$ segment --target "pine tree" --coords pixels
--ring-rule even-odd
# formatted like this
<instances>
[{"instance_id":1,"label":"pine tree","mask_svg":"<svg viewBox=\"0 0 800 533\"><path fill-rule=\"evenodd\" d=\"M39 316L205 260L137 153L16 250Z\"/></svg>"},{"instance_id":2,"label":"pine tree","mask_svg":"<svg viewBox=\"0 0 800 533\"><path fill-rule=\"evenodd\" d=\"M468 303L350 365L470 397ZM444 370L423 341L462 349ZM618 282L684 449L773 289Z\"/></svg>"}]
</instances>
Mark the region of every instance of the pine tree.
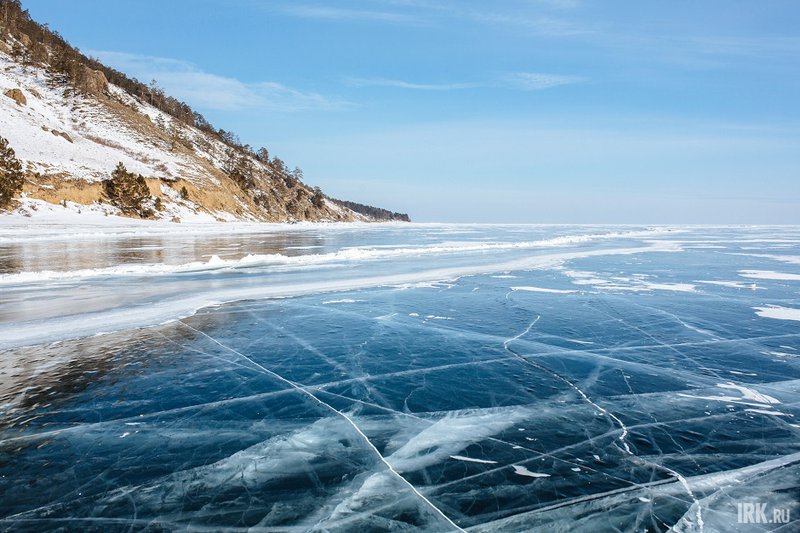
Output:
<instances>
[{"instance_id":1,"label":"pine tree","mask_svg":"<svg viewBox=\"0 0 800 533\"><path fill-rule=\"evenodd\" d=\"M143 176L129 172L121 161L111 174L111 179L103 181L105 191L111 203L127 214L135 214L145 218L153 215L153 211L147 205L151 198L146 182Z\"/></svg>"},{"instance_id":2,"label":"pine tree","mask_svg":"<svg viewBox=\"0 0 800 533\"><path fill-rule=\"evenodd\" d=\"M7 206L15 195L22 190L22 186L24 181L24 176L21 163L16 157L14 150L8 146L8 142L5 138L0 137L0 208Z\"/></svg>"},{"instance_id":3,"label":"pine tree","mask_svg":"<svg viewBox=\"0 0 800 533\"><path fill-rule=\"evenodd\" d=\"M325 204L325 197L324 195L319 187L315 187L313 190L313 194L311 198L311 202L314 207L318 208L322 208Z\"/></svg>"},{"instance_id":4,"label":"pine tree","mask_svg":"<svg viewBox=\"0 0 800 533\"><path fill-rule=\"evenodd\" d=\"M122 162L118 162L118 163L111 175L113 180L120 181L125 180L130 175L126 168Z\"/></svg>"},{"instance_id":5,"label":"pine tree","mask_svg":"<svg viewBox=\"0 0 800 533\"><path fill-rule=\"evenodd\" d=\"M174 152L178 149L178 146L183 140L181 133L177 125L171 122L168 133L170 140L170 150Z\"/></svg>"}]
</instances>

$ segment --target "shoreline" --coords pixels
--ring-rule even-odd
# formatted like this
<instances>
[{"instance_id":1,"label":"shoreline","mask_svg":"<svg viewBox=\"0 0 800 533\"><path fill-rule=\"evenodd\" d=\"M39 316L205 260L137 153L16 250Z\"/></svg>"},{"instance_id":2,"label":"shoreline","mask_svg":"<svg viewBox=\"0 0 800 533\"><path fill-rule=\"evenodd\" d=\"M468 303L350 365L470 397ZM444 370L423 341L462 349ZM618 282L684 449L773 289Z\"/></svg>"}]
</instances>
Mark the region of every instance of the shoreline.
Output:
<instances>
[{"instance_id":1,"label":"shoreline","mask_svg":"<svg viewBox=\"0 0 800 533\"><path fill-rule=\"evenodd\" d=\"M36 200L47 206L44 210L37 210L25 214L18 209L10 210L0 210L0 242L3 242L3 233L7 228L23 226L32 227L62 226L89 227L101 226L109 229L128 226L132 228L172 230L180 228L182 233L202 233L208 230L226 230L219 233L253 233L272 230L298 230L318 228L340 228L389 226L394 227L451 227L455 228L474 227L484 228L501 227L586 228L650 228L679 230L686 228L697 229L800 228L800 224L729 223L724 222L704 223L637 222L594 222L590 223L558 222L469 222L433 221L365 220L343 221L329 220L309 221L305 220L280 222L238 219L220 220L207 215L178 222L164 218L156 219L145 219L122 216L105 212L104 205L94 204L87 205L68 202L68 207Z\"/></svg>"}]
</instances>

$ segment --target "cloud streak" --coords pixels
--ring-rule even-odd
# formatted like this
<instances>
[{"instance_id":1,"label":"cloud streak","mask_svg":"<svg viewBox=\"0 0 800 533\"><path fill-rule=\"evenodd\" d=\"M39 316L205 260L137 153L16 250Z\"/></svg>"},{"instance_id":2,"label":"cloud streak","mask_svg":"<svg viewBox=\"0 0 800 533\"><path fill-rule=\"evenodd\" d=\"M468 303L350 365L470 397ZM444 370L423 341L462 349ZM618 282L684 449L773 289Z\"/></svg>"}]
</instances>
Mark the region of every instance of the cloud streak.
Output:
<instances>
[{"instance_id":1,"label":"cloud streak","mask_svg":"<svg viewBox=\"0 0 800 533\"><path fill-rule=\"evenodd\" d=\"M347 77L343 79L343 83L352 87L381 87L423 91L449 91L488 88L501 88L525 91L538 91L566 85L580 83L586 81L584 77L530 72L514 72L499 77L493 80L478 82L440 83L422 83L396 79L379 78Z\"/></svg>"},{"instance_id":2,"label":"cloud streak","mask_svg":"<svg viewBox=\"0 0 800 533\"><path fill-rule=\"evenodd\" d=\"M541 73L525 72L516 72L505 76L502 82L505 86L526 91L534 91L547 89L565 85L580 83L586 81L583 77Z\"/></svg>"},{"instance_id":3,"label":"cloud streak","mask_svg":"<svg viewBox=\"0 0 800 533\"><path fill-rule=\"evenodd\" d=\"M249 83L237 79L206 72L189 62L175 59L109 51L90 51L90 55L95 56L105 63L143 81L154 79L171 95L200 108L227 111L238 111L254 109L276 112L296 112L316 110L335 110L349 106L349 102L329 98L317 93L297 89L272 81Z\"/></svg>"},{"instance_id":4,"label":"cloud streak","mask_svg":"<svg viewBox=\"0 0 800 533\"><path fill-rule=\"evenodd\" d=\"M397 23L402 23L419 22L418 18L412 15L388 11L354 9L340 8L312 5L293 5L283 7L281 11L289 15L301 18L329 20L336 21L375 21Z\"/></svg>"},{"instance_id":5,"label":"cloud streak","mask_svg":"<svg viewBox=\"0 0 800 533\"><path fill-rule=\"evenodd\" d=\"M332 7L312 4L285 4L278 7L277 11L287 16L335 22L354 21L425 25L452 18L472 21L476 23L519 27L529 32L543 36L554 37L567 37L592 33L588 29L562 17L541 14L552 10L565 11L577 7L577 0L536 0L534 9L526 9L521 12L493 11L473 8L462 2L415 0L381 0L382 9Z\"/></svg>"},{"instance_id":6,"label":"cloud streak","mask_svg":"<svg viewBox=\"0 0 800 533\"><path fill-rule=\"evenodd\" d=\"M347 85L353 87L384 87L426 91L444 91L459 90L477 88L485 85L477 83L418 83L395 79L377 78L369 78L347 77L342 80Z\"/></svg>"}]
</instances>

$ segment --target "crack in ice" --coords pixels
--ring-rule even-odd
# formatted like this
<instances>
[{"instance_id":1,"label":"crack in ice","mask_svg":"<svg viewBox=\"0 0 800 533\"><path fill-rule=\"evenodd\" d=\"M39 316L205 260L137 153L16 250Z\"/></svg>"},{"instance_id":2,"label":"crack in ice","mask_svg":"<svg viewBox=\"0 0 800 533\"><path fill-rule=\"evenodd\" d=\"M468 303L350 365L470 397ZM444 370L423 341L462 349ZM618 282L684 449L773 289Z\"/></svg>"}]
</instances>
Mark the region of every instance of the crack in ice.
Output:
<instances>
[{"instance_id":1,"label":"crack in ice","mask_svg":"<svg viewBox=\"0 0 800 533\"><path fill-rule=\"evenodd\" d=\"M621 427L621 434L619 439L626 453L632 456L632 452L626 440L628 434L628 430L624 423L618 417L590 399L588 395L570 380L545 366L531 361L509 347L511 343L528 334L541 317L537 315L536 319L533 320L523 332L503 342L504 349L510 353L516 358L524 362L548 373L570 386L573 389L588 403L613 420Z\"/></svg>"},{"instance_id":2,"label":"crack in ice","mask_svg":"<svg viewBox=\"0 0 800 533\"><path fill-rule=\"evenodd\" d=\"M590 399L588 395L570 380L545 366L529 360L509 347L509 344L528 334L541 316L537 314L537 318L533 320L523 332L503 342L505 350L515 357L552 375L556 378L572 387L585 401L615 421L620 427L621 433L618 439L622 445L625 453L644 463L664 470L669 473L680 482L694 502L698 527L701 533L705 530L702 515L702 508L700 502L695 496L684 476L670 468L635 456L627 442L628 428L621 419ZM635 326L630 326L657 341L657 340Z\"/></svg>"},{"instance_id":3,"label":"crack in ice","mask_svg":"<svg viewBox=\"0 0 800 533\"><path fill-rule=\"evenodd\" d=\"M266 373L283 382L311 399L318 404L344 419L364 441L389 471L393 474L438 515L457 531L465 532L456 524L440 509L426 497L412 484L396 471L370 440L348 415L322 400L300 385L280 375L258 363L240 352L223 344L206 333L180 321L188 328L206 337L223 348L241 357Z\"/></svg>"}]
</instances>

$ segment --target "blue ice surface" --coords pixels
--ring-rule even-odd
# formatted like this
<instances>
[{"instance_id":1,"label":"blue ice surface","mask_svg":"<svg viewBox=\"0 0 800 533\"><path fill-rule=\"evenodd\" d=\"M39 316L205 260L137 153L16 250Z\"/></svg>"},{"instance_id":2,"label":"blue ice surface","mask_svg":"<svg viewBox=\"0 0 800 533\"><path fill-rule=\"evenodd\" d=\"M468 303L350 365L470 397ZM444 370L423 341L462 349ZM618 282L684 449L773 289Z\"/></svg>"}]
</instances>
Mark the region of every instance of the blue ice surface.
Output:
<instances>
[{"instance_id":1,"label":"blue ice surface","mask_svg":"<svg viewBox=\"0 0 800 533\"><path fill-rule=\"evenodd\" d=\"M0 530L62 530L468 531L793 531L800 527L800 228L651 228L391 225L364 229L312 229L231 237L123 236L102 242L50 242L45 251L22 241L1 245L0 328L6 339L0 367ZM788 509L789 523L740 524L742 503L766 504L766 514ZM36 260L60 265L63 277L24 276ZM63 259L75 245L83 252L79 265ZM136 267L162 263L176 267L157 273ZM182 299L212 304L187 311Z\"/></svg>"}]
</instances>

